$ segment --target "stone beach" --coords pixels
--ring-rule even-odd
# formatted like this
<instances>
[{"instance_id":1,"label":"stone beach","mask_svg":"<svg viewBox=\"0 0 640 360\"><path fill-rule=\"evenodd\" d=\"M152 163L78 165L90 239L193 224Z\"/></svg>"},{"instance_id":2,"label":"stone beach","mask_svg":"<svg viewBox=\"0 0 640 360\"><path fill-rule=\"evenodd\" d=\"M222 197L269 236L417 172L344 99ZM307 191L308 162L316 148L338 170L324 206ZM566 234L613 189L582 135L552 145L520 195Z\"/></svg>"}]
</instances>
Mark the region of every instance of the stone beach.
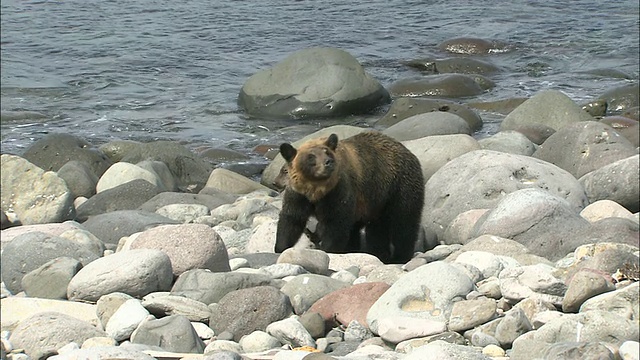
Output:
<instances>
[{"instance_id":1,"label":"stone beach","mask_svg":"<svg viewBox=\"0 0 640 360\"><path fill-rule=\"evenodd\" d=\"M251 116L294 118L309 114L332 117L393 103L374 127L402 142L419 158L426 182L421 237L412 260L404 264L386 264L366 253L332 254L314 248L305 234L295 247L274 254L277 220L282 204L282 156L274 154L258 180L215 165L182 145L172 141L89 143L71 134L47 134L20 155L1 155L2 253L1 343L3 359L296 359L314 360L335 359L640 359L640 297L639 228L640 192L637 83L610 90L589 104L579 104L560 91L541 91L530 98L498 103L464 103L464 98L487 88L472 76L498 73L489 60L439 64L420 59L410 64L434 79L396 83L387 93L347 52L314 47L256 76L240 91L240 103ZM511 51L508 45L470 39L453 39L440 45L452 53ZM499 133L477 140L471 134L482 127L482 111L504 114ZM291 141L296 146L308 139L335 133L341 139L368 129L336 124ZM285 80L264 84L266 77L284 78L283 70L313 68L289 89Z\"/></svg>"}]
</instances>

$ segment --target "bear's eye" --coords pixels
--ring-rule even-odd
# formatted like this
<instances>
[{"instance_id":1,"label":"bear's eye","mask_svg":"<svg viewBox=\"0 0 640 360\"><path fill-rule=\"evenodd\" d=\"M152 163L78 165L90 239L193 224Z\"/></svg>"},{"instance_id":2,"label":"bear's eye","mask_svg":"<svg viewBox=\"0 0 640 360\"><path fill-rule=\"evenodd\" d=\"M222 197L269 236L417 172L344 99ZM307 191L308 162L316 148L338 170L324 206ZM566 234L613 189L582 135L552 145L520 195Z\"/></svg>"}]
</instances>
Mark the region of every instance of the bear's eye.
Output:
<instances>
[{"instance_id":1,"label":"bear's eye","mask_svg":"<svg viewBox=\"0 0 640 360\"><path fill-rule=\"evenodd\" d=\"M313 163L315 162L315 158L316 158L314 154L308 154L307 157L307 162L309 163Z\"/></svg>"}]
</instances>

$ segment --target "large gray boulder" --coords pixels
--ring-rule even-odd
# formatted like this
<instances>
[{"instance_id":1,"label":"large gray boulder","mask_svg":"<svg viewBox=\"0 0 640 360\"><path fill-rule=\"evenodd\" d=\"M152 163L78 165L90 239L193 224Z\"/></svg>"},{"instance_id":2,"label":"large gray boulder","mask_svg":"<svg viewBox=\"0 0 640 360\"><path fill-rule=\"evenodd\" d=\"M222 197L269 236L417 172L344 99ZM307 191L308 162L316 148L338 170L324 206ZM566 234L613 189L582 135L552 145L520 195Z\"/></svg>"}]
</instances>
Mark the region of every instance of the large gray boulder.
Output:
<instances>
[{"instance_id":1,"label":"large gray boulder","mask_svg":"<svg viewBox=\"0 0 640 360\"><path fill-rule=\"evenodd\" d=\"M131 337L131 342L137 344L143 344L153 346L158 346L166 351L182 353L204 353L205 343L198 337L198 335L188 319L180 315L171 315L161 319L145 321L135 330Z\"/></svg>"},{"instance_id":2,"label":"large gray boulder","mask_svg":"<svg viewBox=\"0 0 640 360\"><path fill-rule=\"evenodd\" d=\"M159 193L159 189L154 185L143 179L136 179L106 190L100 192L78 206L76 216L77 221L86 221L89 217L119 210L134 210Z\"/></svg>"},{"instance_id":3,"label":"large gray boulder","mask_svg":"<svg viewBox=\"0 0 640 360\"><path fill-rule=\"evenodd\" d=\"M297 51L272 67L261 71L251 76L242 87L238 99L238 105L250 115L275 118L295 118L324 116L337 116L368 112L379 106L389 102L389 95L385 88L368 74L354 57L341 49L317 47Z\"/></svg>"},{"instance_id":4,"label":"large gray boulder","mask_svg":"<svg viewBox=\"0 0 640 360\"><path fill-rule=\"evenodd\" d=\"M383 133L399 141L412 140L428 136L440 135L461 134L471 135L471 130L467 122L459 116L451 113L443 112L429 112L412 116L397 123L384 130Z\"/></svg>"},{"instance_id":5,"label":"large gray boulder","mask_svg":"<svg viewBox=\"0 0 640 360\"><path fill-rule=\"evenodd\" d=\"M472 76L460 74L443 74L401 79L390 85L389 90L393 97L422 97L426 96L452 98L458 98L474 96L482 94L484 90L480 85Z\"/></svg>"},{"instance_id":6,"label":"large gray boulder","mask_svg":"<svg viewBox=\"0 0 640 360\"><path fill-rule=\"evenodd\" d=\"M636 148L625 138L608 125L594 121L588 121L568 125L550 136L534 153L533 157L552 163L572 174L577 178L614 162L637 154Z\"/></svg>"},{"instance_id":7,"label":"large gray boulder","mask_svg":"<svg viewBox=\"0 0 640 360\"><path fill-rule=\"evenodd\" d=\"M321 129L298 140L292 143L293 146L297 148L308 140L323 137L327 137L334 132L337 135L339 140L341 140L357 134L367 130L368 129L345 125L336 125ZM274 182L285 162L284 158L279 153L264 170L261 179L261 184L270 187L274 187Z\"/></svg>"},{"instance_id":8,"label":"large gray boulder","mask_svg":"<svg viewBox=\"0 0 640 360\"><path fill-rule=\"evenodd\" d=\"M608 165L602 167L581 177L579 180L583 186L591 203L601 200L611 200L623 206L632 212L638 212L640 209L639 199L640 189L640 159L639 155L634 155L614 162Z\"/></svg>"},{"instance_id":9,"label":"large gray boulder","mask_svg":"<svg viewBox=\"0 0 640 360\"><path fill-rule=\"evenodd\" d=\"M589 202L581 185L571 174L552 164L530 157L485 150L475 150L462 155L445 164L434 174L425 185L425 204L423 212L423 224L441 239L447 226L460 214L466 211L476 209L491 209L506 195L517 190L528 188L538 188L567 200L571 208L578 212Z\"/></svg>"},{"instance_id":10,"label":"large gray boulder","mask_svg":"<svg viewBox=\"0 0 640 360\"><path fill-rule=\"evenodd\" d=\"M75 209L73 205L73 197L64 180L58 177L56 173L44 170L18 156L4 154L0 157L1 190L1 205L3 212L14 213L22 224L39 224L65 221L73 218L75 214Z\"/></svg>"},{"instance_id":11,"label":"large gray boulder","mask_svg":"<svg viewBox=\"0 0 640 360\"><path fill-rule=\"evenodd\" d=\"M500 128L502 130L516 130L522 126L537 124L548 126L556 131L572 123L583 121L591 121L595 119L586 112L577 104L562 92L555 90L547 90L536 94L509 113L502 122Z\"/></svg>"},{"instance_id":12,"label":"large gray boulder","mask_svg":"<svg viewBox=\"0 0 640 360\"><path fill-rule=\"evenodd\" d=\"M624 85L617 87L608 90L599 97L599 98L607 101L607 112L617 114L634 107L639 106L640 90L638 82L630 84Z\"/></svg>"},{"instance_id":13,"label":"large gray boulder","mask_svg":"<svg viewBox=\"0 0 640 360\"><path fill-rule=\"evenodd\" d=\"M81 225L110 247L115 248L121 238L139 232L164 224L179 224L180 222L173 220L155 213L141 210L119 210L93 216Z\"/></svg>"}]
</instances>

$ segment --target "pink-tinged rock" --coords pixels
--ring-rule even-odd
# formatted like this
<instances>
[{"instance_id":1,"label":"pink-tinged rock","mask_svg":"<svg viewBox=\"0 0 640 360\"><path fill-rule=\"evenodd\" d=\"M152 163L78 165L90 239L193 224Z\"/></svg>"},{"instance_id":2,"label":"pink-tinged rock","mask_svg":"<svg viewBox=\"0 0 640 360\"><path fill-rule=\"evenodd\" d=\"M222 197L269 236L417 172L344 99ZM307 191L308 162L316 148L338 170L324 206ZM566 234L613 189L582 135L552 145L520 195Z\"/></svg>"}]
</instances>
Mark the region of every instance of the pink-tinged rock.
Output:
<instances>
[{"instance_id":1,"label":"pink-tinged rock","mask_svg":"<svg viewBox=\"0 0 640 360\"><path fill-rule=\"evenodd\" d=\"M378 333L382 339L394 343L398 343L404 340L432 335L442 333L446 331L446 323L443 321L397 316L390 316L382 319L378 321Z\"/></svg>"},{"instance_id":2,"label":"pink-tinged rock","mask_svg":"<svg viewBox=\"0 0 640 360\"><path fill-rule=\"evenodd\" d=\"M196 269L207 269L213 272L225 272L230 271L228 255L226 248L220 236L209 226L202 224L182 224L178 225L163 225L145 231L133 240L131 244L131 249L157 249L166 253L171 260L174 275L178 276L187 270Z\"/></svg>"},{"instance_id":3,"label":"pink-tinged rock","mask_svg":"<svg viewBox=\"0 0 640 360\"><path fill-rule=\"evenodd\" d=\"M320 313L328 324L336 321L343 325L347 325L354 319L364 326L367 326L366 315L373 303L390 287L387 283L381 282L371 282L354 285L350 287L338 290L326 295L314 303L308 311Z\"/></svg>"}]
</instances>

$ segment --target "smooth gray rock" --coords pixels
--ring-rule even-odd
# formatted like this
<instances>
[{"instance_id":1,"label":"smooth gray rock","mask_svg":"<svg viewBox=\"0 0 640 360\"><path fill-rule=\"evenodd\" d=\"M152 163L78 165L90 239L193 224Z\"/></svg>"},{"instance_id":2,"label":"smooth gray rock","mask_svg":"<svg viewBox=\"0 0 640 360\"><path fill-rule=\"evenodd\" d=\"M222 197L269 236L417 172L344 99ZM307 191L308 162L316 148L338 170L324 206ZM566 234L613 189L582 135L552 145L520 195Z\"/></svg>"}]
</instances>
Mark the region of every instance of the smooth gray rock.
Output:
<instances>
[{"instance_id":1,"label":"smooth gray rock","mask_svg":"<svg viewBox=\"0 0 640 360\"><path fill-rule=\"evenodd\" d=\"M196 269L207 269L213 272L223 272L230 271L228 254L225 246L219 235L209 226L202 224L183 224L179 225L163 225L144 231L131 241L130 249L156 249L162 251L170 257L174 276L178 276L187 270Z\"/></svg>"},{"instance_id":2,"label":"smooth gray rock","mask_svg":"<svg viewBox=\"0 0 640 360\"><path fill-rule=\"evenodd\" d=\"M404 360L417 360L432 359L453 360L457 359L474 360L491 360L492 358L483 354L479 351L467 346L452 344L442 340L438 340L415 349L409 354L401 358Z\"/></svg>"},{"instance_id":3,"label":"smooth gray rock","mask_svg":"<svg viewBox=\"0 0 640 360\"><path fill-rule=\"evenodd\" d=\"M579 178L588 173L620 160L637 155L636 147L608 125L594 121L586 121L565 126L549 137L534 153L533 157L552 163Z\"/></svg>"},{"instance_id":4,"label":"smooth gray rock","mask_svg":"<svg viewBox=\"0 0 640 360\"><path fill-rule=\"evenodd\" d=\"M402 120L384 130L383 133L399 141L413 140L429 136L442 135L462 134L471 135L471 130L467 122L459 116L448 112L427 112L429 113L418 114Z\"/></svg>"},{"instance_id":5,"label":"smooth gray rock","mask_svg":"<svg viewBox=\"0 0 640 360\"><path fill-rule=\"evenodd\" d=\"M486 298L481 298L473 300L465 300L454 303L450 315L448 325L449 330L459 332L473 328L478 325L483 324L493 319L496 315L496 310L497 308L495 300Z\"/></svg>"},{"instance_id":6,"label":"smooth gray rock","mask_svg":"<svg viewBox=\"0 0 640 360\"><path fill-rule=\"evenodd\" d=\"M235 272L221 273L216 273L202 269L196 269L187 271L180 275L172 287L171 292L173 295L184 296L204 303L208 305L219 301L229 292L241 289L273 284L271 278L262 274L252 274Z\"/></svg>"},{"instance_id":7,"label":"smooth gray rock","mask_svg":"<svg viewBox=\"0 0 640 360\"><path fill-rule=\"evenodd\" d=\"M607 101L607 111L610 113L620 113L632 108L639 106L639 99L640 87L637 82L612 88L604 92L599 98Z\"/></svg>"},{"instance_id":8,"label":"smooth gray rock","mask_svg":"<svg viewBox=\"0 0 640 360\"><path fill-rule=\"evenodd\" d=\"M541 264L518 267L511 267L502 271L499 276L500 284L500 288L504 298L512 303L516 303L526 298L530 298L542 300L549 302L557 306L561 305L563 297L566 291L566 286L563 281L554 276L554 268L548 265Z\"/></svg>"},{"instance_id":9,"label":"smooth gray rock","mask_svg":"<svg viewBox=\"0 0 640 360\"><path fill-rule=\"evenodd\" d=\"M530 156L535 152L536 148L535 144L519 131L507 130L505 131L501 131L489 137L481 139L478 142L482 149L498 151L503 152L520 155Z\"/></svg>"},{"instance_id":10,"label":"smooth gray rock","mask_svg":"<svg viewBox=\"0 0 640 360\"><path fill-rule=\"evenodd\" d=\"M93 216L83 223L83 227L100 239L115 248L121 238L139 232L161 225L168 224L179 224L180 222L168 218L155 213L141 210L119 210Z\"/></svg>"},{"instance_id":11,"label":"smooth gray rock","mask_svg":"<svg viewBox=\"0 0 640 360\"><path fill-rule=\"evenodd\" d=\"M205 188L212 188L224 192L234 194L247 194L251 192L259 190L267 192L271 192L271 189L238 173L222 168L216 168L211 173L205 185Z\"/></svg>"},{"instance_id":12,"label":"smooth gray rock","mask_svg":"<svg viewBox=\"0 0 640 360\"><path fill-rule=\"evenodd\" d=\"M178 315L172 315L161 319L144 321L136 330L131 337L131 343L159 346L166 351L181 353L204 353L205 345L198 336L190 322L186 317Z\"/></svg>"},{"instance_id":13,"label":"smooth gray rock","mask_svg":"<svg viewBox=\"0 0 640 360\"><path fill-rule=\"evenodd\" d=\"M72 160L63 165L57 172L58 176L64 180L72 194L74 198L82 196L88 198L96 194L96 186L99 179L86 162Z\"/></svg>"},{"instance_id":14,"label":"smooth gray rock","mask_svg":"<svg viewBox=\"0 0 640 360\"><path fill-rule=\"evenodd\" d=\"M247 79L240 92L237 104L250 115L277 118L295 118L325 116L338 116L363 113L368 112L379 106L389 102L389 94L379 82L370 76L353 56L341 49L316 47L297 51L270 68L258 72Z\"/></svg>"},{"instance_id":15,"label":"smooth gray rock","mask_svg":"<svg viewBox=\"0 0 640 360\"><path fill-rule=\"evenodd\" d=\"M475 80L472 76L461 74L440 74L400 79L389 85L389 91L392 97L430 97L459 98L475 96L483 93L483 88Z\"/></svg>"},{"instance_id":16,"label":"smooth gray rock","mask_svg":"<svg viewBox=\"0 0 640 360\"><path fill-rule=\"evenodd\" d=\"M307 330L314 339L320 338L324 336L326 332L325 320L321 314L316 312L307 311L298 318L298 320ZM349 325L345 331L345 335L350 331L349 326L353 325L351 334L358 333L365 331L372 335L368 330L368 329L361 325L354 319Z\"/></svg>"},{"instance_id":17,"label":"smooth gray rock","mask_svg":"<svg viewBox=\"0 0 640 360\"><path fill-rule=\"evenodd\" d=\"M244 351L248 353L264 351L279 347L282 345L276 338L270 335L264 331L256 330L245 336L240 339L239 343L242 347Z\"/></svg>"},{"instance_id":18,"label":"smooth gray rock","mask_svg":"<svg viewBox=\"0 0 640 360\"><path fill-rule=\"evenodd\" d=\"M48 171L57 171L69 161L79 161L87 164L91 169L95 176L100 177L112 163L104 153L83 139L70 134L58 133L52 133L46 135L34 143L24 152L23 157L32 163L41 168Z\"/></svg>"},{"instance_id":19,"label":"smooth gray rock","mask_svg":"<svg viewBox=\"0 0 640 360\"><path fill-rule=\"evenodd\" d=\"M281 289L282 293L288 296L293 306L294 312L299 315L303 313L307 310L318 300L324 296L334 291L347 287L349 284L325 276L313 274L301 274L288 281Z\"/></svg>"},{"instance_id":20,"label":"smooth gray rock","mask_svg":"<svg viewBox=\"0 0 640 360\"><path fill-rule=\"evenodd\" d=\"M553 344L546 349L544 355L544 360L613 360L617 358L604 343L578 342L563 342L561 343Z\"/></svg>"},{"instance_id":21,"label":"smooth gray rock","mask_svg":"<svg viewBox=\"0 0 640 360\"><path fill-rule=\"evenodd\" d=\"M46 171L25 159L18 156L3 154L0 157L1 181L0 194L1 206L4 211L13 213L22 224L36 224L58 222L73 219L75 212L72 194L64 180L54 172Z\"/></svg>"},{"instance_id":22,"label":"smooth gray rock","mask_svg":"<svg viewBox=\"0 0 640 360\"><path fill-rule=\"evenodd\" d=\"M480 150L480 146L476 140L469 135L461 134L454 134L452 135L437 135L425 137L413 140L403 141L403 145L413 153L419 159L421 166L425 184L433 174L446 163L455 158L461 155L474 150Z\"/></svg>"},{"instance_id":23,"label":"smooth gray rock","mask_svg":"<svg viewBox=\"0 0 640 360\"><path fill-rule=\"evenodd\" d=\"M140 206L138 210L154 213L159 209L167 205L178 204L194 204L203 205L212 210L222 205L232 203L237 199L237 195L229 194L217 190L207 194L197 194L174 192L163 192L158 194Z\"/></svg>"},{"instance_id":24,"label":"smooth gray rock","mask_svg":"<svg viewBox=\"0 0 640 360\"><path fill-rule=\"evenodd\" d=\"M566 200L541 189L535 188L528 188L515 191L503 196L493 209L489 210L476 224L470 237L474 238L483 235L493 235L514 240L524 245L532 253L546 258L553 261L557 260L581 245L589 243L589 239L574 235L590 227L590 223L579 215Z\"/></svg>"},{"instance_id":25,"label":"smooth gray rock","mask_svg":"<svg viewBox=\"0 0 640 360\"><path fill-rule=\"evenodd\" d=\"M103 191L93 196L78 207L76 216L79 221L86 221L89 217L119 210L134 210L147 201L159 193L159 189L154 185L145 180L137 179Z\"/></svg>"},{"instance_id":26,"label":"smooth gray rock","mask_svg":"<svg viewBox=\"0 0 640 360\"><path fill-rule=\"evenodd\" d=\"M500 126L500 130L516 130L518 127L535 124L539 124L547 126L557 131L572 123L584 121L594 121L594 118L586 112L577 104L562 92L555 90L545 90L536 94L509 113L502 122Z\"/></svg>"},{"instance_id":27,"label":"smooth gray rock","mask_svg":"<svg viewBox=\"0 0 640 360\"><path fill-rule=\"evenodd\" d=\"M533 329L531 324L524 311L519 308L514 308L509 310L498 324L495 333L495 337L503 348L510 348L514 340L523 334Z\"/></svg>"},{"instance_id":28,"label":"smooth gray rock","mask_svg":"<svg viewBox=\"0 0 640 360\"><path fill-rule=\"evenodd\" d=\"M325 251L314 249L307 249L289 248L280 254L277 261L278 264L292 264L301 266L308 271L315 274L326 275L329 269L329 257Z\"/></svg>"},{"instance_id":29,"label":"smooth gray rock","mask_svg":"<svg viewBox=\"0 0 640 360\"><path fill-rule=\"evenodd\" d=\"M440 59L428 58L417 59L406 62L406 65L423 71L427 73L451 73L474 74L490 74L500 71L499 67L489 62L476 59L469 57L457 57L453 58Z\"/></svg>"},{"instance_id":30,"label":"smooth gray rock","mask_svg":"<svg viewBox=\"0 0 640 360\"><path fill-rule=\"evenodd\" d=\"M103 152L113 163L119 162L126 156L131 152L137 151L145 145L141 142L130 140L115 140L99 146L99 150Z\"/></svg>"},{"instance_id":31,"label":"smooth gray rock","mask_svg":"<svg viewBox=\"0 0 640 360\"><path fill-rule=\"evenodd\" d=\"M1 259L2 265L0 269L3 281L9 291L15 294L23 290L21 282L25 274L37 269L52 260L61 257L71 257L79 261L85 266L102 256L102 253L95 251L93 247L88 247L71 240L57 236L52 236L48 234L40 232L31 232L17 236L5 246L2 252Z\"/></svg>"},{"instance_id":32,"label":"smooth gray rock","mask_svg":"<svg viewBox=\"0 0 640 360\"><path fill-rule=\"evenodd\" d=\"M112 315L117 311L119 307L127 301L134 298L127 294L119 292L114 292L101 296L96 303L96 314L103 328L105 328L109 321Z\"/></svg>"},{"instance_id":33,"label":"smooth gray rock","mask_svg":"<svg viewBox=\"0 0 640 360\"><path fill-rule=\"evenodd\" d=\"M279 321L273 322L266 327L266 332L274 337L284 344L289 344L293 347L311 346L315 348L316 344L314 340L309 333L299 321L291 317Z\"/></svg>"},{"instance_id":34,"label":"smooth gray rock","mask_svg":"<svg viewBox=\"0 0 640 360\"><path fill-rule=\"evenodd\" d=\"M42 312L21 321L17 327L12 331L9 340L14 348L22 348L31 359L40 359L56 354L59 348L71 342L81 344L86 340L93 337L106 336L105 332L96 328L92 325L88 323L65 314L54 312Z\"/></svg>"},{"instance_id":35,"label":"smooth gray rock","mask_svg":"<svg viewBox=\"0 0 640 360\"><path fill-rule=\"evenodd\" d=\"M123 162L118 162L109 167L100 178L96 186L96 191L99 193L134 180L140 179L144 180L157 187L159 191L165 191L167 190L159 177L155 172L144 169L134 164Z\"/></svg>"},{"instance_id":36,"label":"smooth gray rock","mask_svg":"<svg viewBox=\"0 0 640 360\"><path fill-rule=\"evenodd\" d=\"M445 164L434 174L425 185L425 205L422 218L425 227L437 234L438 239L442 239L445 229L459 214L472 209L492 209L506 195L517 190L529 188L538 188L567 200L573 209L578 212L586 205L588 201L581 185L572 175L552 164L534 158L485 150L475 150L459 156Z\"/></svg>"},{"instance_id":37,"label":"smooth gray rock","mask_svg":"<svg viewBox=\"0 0 640 360\"><path fill-rule=\"evenodd\" d=\"M640 159L640 155L635 155L613 162L598 169L586 174L578 179L584 188L589 201L593 203L599 200L611 200L623 206L632 212L638 212L640 209L640 171L639 167Z\"/></svg>"},{"instance_id":38,"label":"smooth gray rock","mask_svg":"<svg viewBox=\"0 0 640 360\"><path fill-rule=\"evenodd\" d=\"M160 250L150 249L138 249L118 252L99 259L83 267L69 283L67 293L69 300L96 301L102 296L114 292L122 292L135 297L141 297L155 291L164 291L169 290L173 281L171 262L168 256Z\"/></svg>"},{"instance_id":39,"label":"smooth gray rock","mask_svg":"<svg viewBox=\"0 0 640 360\"><path fill-rule=\"evenodd\" d=\"M245 335L249 334L255 330L260 330L264 331L269 324L283 319L291 315L293 311L291 304L288 297L277 289L271 286L259 286L250 288L233 291L225 295L213 308L209 324L216 334L227 331L233 334L233 340L238 341Z\"/></svg>"},{"instance_id":40,"label":"smooth gray rock","mask_svg":"<svg viewBox=\"0 0 640 360\"><path fill-rule=\"evenodd\" d=\"M409 98L396 98L385 115L381 119L376 122L377 126L389 127L404 119L408 118L415 115L431 112L448 112L459 116L467 121L471 130L476 131L483 127L483 122L480 116L473 110L466 105L458 103L453 101L441 99Z\"/></svg>"},{"instance_id":41,"label":"smooth gray rock","mask_svg":"<svg viewBox=\"0 0 640 360\"><path fill-rule=\"evenodd\" d=\"M612 282L607 280L604 276L595 272L585 269L574 274L570 280L568 287L562 302L562 311L566 313L577 312L585 301L597 295L607 292L615 290L615 286Z\"/></svg>"},{"instance_id":42,"label":"smooth gray rock","mask_svg":"<svg viewBox=\"0 0 640 360\"><path fill-rule=\"evenodd\" d=\"M367 314L367 322L372 332L377 333L378 329L378 322L385 317L394 316L401 316L435 320L445 322L449 317L455 300L461 300L473 289L474 285L469 277L461 270L450 264L441 261L437 261L419 267L401 277L372 305Z\"/></svg>"},{"instance_id":43,"label":"smooth gray rock","mask_svg":"<svg viewBox=\"0 0 640 360\"><path fill-rule=\"evenodd\" d=\"M67 286L75 274L79 271L82 266L81 262L76 259L68 257L59 257L49 261L38 268L24 275L21 281L21 285L26 294L30 297L53 299L67 299Z\"/></svg>"},{"instance_id":44,"label":"smooth gray rock","mask_svg":"<svg viewBox=\"0 0 640 360\"><path fill-rule=\"evenodd\" d=\"M179 315L184 316L193 322L201 322L208 323L211 315L211 311L207 305L201 302L185 297L166 294L155 296L152 296L156 294L151 294L143 299L142 305L152 314L158 317L161 317L173 315Z\"/></svg>"},{"instance_id":45,"label":"smooth gray rock","mask_svg":"<svg viewBox=\"0 0 640 360\"><path fill-rule=\"evenodd\" d=\"M139 299L129 299L122 304L112 315L106 325L105 330L110 337L119 342L129 339L134 330L144 321L148 318L149 313L142 305Z\"/></svg>"},{"instance_id":46,"label":"smooth gray rock","mask_svg":"<svg viewBox=\"0 0 640 360\"><path fill-rule=\"evenodd\" d=\"M139 351L124 349L119 346L100 346L86 349L79 349L68 352L61 355L57 355L47 358L50 360L68 360L91 359L115 359L138 360L154 360L155 358L143 352Z\"/></svg>"},{"instance_id":47,"label":"smooth gray rock","mask_svg":"<svg viewBox=\"0 0 640 360\"><path fill-rule=\"evenodd\" d=\"M147 170L155 174L160 181L161 185L159 187L167 190L168 191L177 191L177 184L171 171L165 163L161 161L144 160L136 164L140 168Z\"/></svg>"},{"instance_id":48,"label":"smooth gray rock","mask_svg":"<svg viewBox=\"0 0 640 360\"><path fill-rule=\"evenodd\" d=\"M640 282L634 282L634 283L626 287L614 291L601 294L593 297L585 301L580 307L580 312L587 312L593 310L600 310L615 314L628 319L637 321L640 315Z\"/></svg>"}]
</instances>

